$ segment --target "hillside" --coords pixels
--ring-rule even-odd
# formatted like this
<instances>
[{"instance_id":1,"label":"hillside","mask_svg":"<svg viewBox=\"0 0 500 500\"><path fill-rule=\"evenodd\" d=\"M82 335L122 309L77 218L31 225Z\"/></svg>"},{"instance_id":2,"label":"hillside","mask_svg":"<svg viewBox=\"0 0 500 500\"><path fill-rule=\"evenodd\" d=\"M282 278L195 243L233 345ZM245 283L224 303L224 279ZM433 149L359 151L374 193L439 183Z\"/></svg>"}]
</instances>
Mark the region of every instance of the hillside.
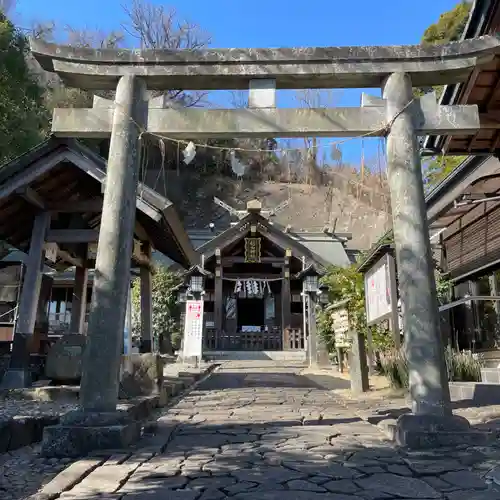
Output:
<instances>
[{"instance_id":1,"label":"hillside","mask_svg":"<svg viewBox=\"0 0 500 500\"><path fill-rule=\"evenodd\" d=\"M147 175L141 178L151 187L163 194L166 186L166 196L173 201L187 228L192 229L205 228L211 221L220 229L227 228L231 219L227 212L213 202L214 195L236 209L243 210L248 200L258 198L262 203L264 209L272 209L290 197L290 203L272 219L285 226L289 224L297 230L321 231L329 219L329 212L331 207L330 221L336 232L351 232L353 238L348 247L355 249L368 249L388 228L389 218L384 210L385 200L379 193L371 191L358 192L358 187L344 182L326 186L313 186L302 183L293 183L261 181L238 181L230 177L218 175L202 175L192 170L183 170L178 174L170 169L165 176L158 170L148 169Z\"/></svg>"}]
</instances>

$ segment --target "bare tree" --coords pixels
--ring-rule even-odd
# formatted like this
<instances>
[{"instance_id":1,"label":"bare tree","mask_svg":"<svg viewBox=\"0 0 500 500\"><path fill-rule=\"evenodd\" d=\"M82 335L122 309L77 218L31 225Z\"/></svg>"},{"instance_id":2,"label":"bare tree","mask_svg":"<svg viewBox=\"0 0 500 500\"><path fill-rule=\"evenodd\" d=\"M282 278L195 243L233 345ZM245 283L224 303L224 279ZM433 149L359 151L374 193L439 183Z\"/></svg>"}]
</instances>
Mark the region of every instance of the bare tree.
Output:
<instances>
[{"instance_id":1,"label":"bare tree","mask_svg":"<svg viewBox=\"0 0 500 500\"><path fill-rule=\"evenodd\" d=\"M162 5L156 5L148 0L132 0L131 6L122 6L128 18L122 26L127 33L138 41L142 49L163 49L178 50L182 49L195 51L206 47L210 42L209 36L200 29L198 25L185 21L179 21L174 9L167 8ZM170 91L167 95L171 100L188 107L202 104L206 96L206 92L186 92L180 89Z\"/></svg>"},{"instance_id":2,"label":"bare tree","mask_svg":"<svg viewBox=\"0 0 500 500\"><path fill-rule=\"evenodd\" d=\"M309 89L305 89L296 92L296 99L301 107L313 109L333 107L338 100L338 95L332 90ZM318 137L304 137L305 161L305 166L307 170L306 179L306 183L311 185L316 184L321 184L323 180L318 162Z\"/></svg>"},{"instance_id":3,"label":"bare tree","mask_svg":"<svg viewBox=\"0 0 500 500\"><path fill-rule=\"evenodd\" d=\"M119 48L122 44L124 40L124 36L121 32L113 31L107 34L99 30L76 29L69 26L66 26L64 30L66 32L68 45L75 47L88 48Z\"/></svg>"}]
</instances>

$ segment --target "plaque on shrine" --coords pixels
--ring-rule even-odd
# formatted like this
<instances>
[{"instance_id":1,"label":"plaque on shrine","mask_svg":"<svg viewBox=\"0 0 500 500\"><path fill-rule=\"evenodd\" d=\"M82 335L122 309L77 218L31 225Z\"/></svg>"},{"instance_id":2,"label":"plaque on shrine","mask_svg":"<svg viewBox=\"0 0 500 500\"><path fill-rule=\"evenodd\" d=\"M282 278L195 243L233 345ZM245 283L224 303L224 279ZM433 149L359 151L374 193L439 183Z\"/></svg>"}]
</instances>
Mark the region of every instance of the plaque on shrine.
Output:
<instances>
[{"instance_id":1,"label":"plaque on shrine","mask_svg":"<svg viewBox=\"0 0 500 500\"><path fill-rule=\"evenodd\" d=\"M245 238L245 263L260 263L261 259L261 238Z\"/></svg>"}]
</instances>

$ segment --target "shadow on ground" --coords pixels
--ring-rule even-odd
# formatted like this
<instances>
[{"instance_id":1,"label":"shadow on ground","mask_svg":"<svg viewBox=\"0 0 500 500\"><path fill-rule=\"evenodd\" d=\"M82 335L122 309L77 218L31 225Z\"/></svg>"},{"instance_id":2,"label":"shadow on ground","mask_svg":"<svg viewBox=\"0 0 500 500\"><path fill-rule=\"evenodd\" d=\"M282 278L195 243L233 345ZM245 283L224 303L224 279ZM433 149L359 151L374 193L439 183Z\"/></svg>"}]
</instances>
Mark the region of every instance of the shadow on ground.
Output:
<instances>
[{"instance_id":1,"label":"shadow on ground","mask_svg":"<svg viewBox=\"0 0 500 500\"><path fill-rule=\"evenodd\" d=\"M355 419L337 418L328 425L301 425L288 421L271 421L254 424L235 424L183 423L174 434L164 453L138 467L118 492L124 494L124 500L162 499L177 500L213 500L226 498L272 500L372 500L397 499L500 500L500 493L486 484L484 478L491 470L491 461L500 459L500 450L457 450L452 454L447 450L414 453L398 450L369 428L369 424ZM476 473L470 472L470 466L475 466Z\"/></svg>"},{"instance_id":2,"label":"shadow on ground","mask_svg":"<svg viewBox=\"0 0 500 500\"><path fill-rule=\"evenodd\" d=\"M500 448L494 446L420 452L411 452L395 448L375 426L357 416L356 411L334 399L332 393L306 377L277 370L260 371L227 369L211 376L157 421L156 436L159 442L167 442L162 453L138 461L138 453L121 462L99 467L67 494L67 500L220 500L224 499L249 500L392 500L400 499L487 500L500 500L500 492L492 482L493 478L500 478Z\"/></svg>"}]
</instances>

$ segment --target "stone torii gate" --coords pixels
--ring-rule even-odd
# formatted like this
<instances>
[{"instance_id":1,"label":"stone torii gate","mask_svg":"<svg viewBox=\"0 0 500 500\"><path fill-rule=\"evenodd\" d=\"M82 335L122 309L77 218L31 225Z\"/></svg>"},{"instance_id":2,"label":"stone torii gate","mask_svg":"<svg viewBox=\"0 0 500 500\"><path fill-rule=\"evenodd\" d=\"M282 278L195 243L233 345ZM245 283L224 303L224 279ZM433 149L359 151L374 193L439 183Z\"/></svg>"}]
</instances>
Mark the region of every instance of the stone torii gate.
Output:
<instances>
[{"instance_id":1,"label":"stone torii gate","mask_svg":"<svg viewBox=\"0 0 500 500\"><path fill-rule=\"evenodd\" d=\"M144 131L177 139L197 139L215 137L349 137L367 134L387 137L387 161L401 296L404 307L404 328L410 371L410 388L414 413L399 419L398 434L401 443L416 446L423 445L446 434L448 440L468 429L468 423L452 415L443 348L439 328L437 301L425 208L418 140L418 136L456 134L473 135L481 128L481 119L476 106L439 106L433 96L415 99L411 87L445 84L464 81L477 66L489 62L500 48L497 37L484 37L440 46L349 47L278 49L229 49L194 51L81 49L32 41L32 52L45 70L57 73L67 85L90 90L117 90L114 103L96 98L93 109L55 109L52 132L63 137L111 137L105 193L96 265L96 277L88 330L89 342L81 389L82 418L72 419L72 425L90 421L85 415L116 411L119 353L125 313L135 206L133 202L138 180L140 134ZM383 99L365 98L362 108L304 109L276 109L275 89L324 88L377 88L383 88ZM164 109L160 98L147 101L147 90L197 90L250 89L249 109ZM112 297L114 310L107 309Z\"/></svg>"}]
</instances>

